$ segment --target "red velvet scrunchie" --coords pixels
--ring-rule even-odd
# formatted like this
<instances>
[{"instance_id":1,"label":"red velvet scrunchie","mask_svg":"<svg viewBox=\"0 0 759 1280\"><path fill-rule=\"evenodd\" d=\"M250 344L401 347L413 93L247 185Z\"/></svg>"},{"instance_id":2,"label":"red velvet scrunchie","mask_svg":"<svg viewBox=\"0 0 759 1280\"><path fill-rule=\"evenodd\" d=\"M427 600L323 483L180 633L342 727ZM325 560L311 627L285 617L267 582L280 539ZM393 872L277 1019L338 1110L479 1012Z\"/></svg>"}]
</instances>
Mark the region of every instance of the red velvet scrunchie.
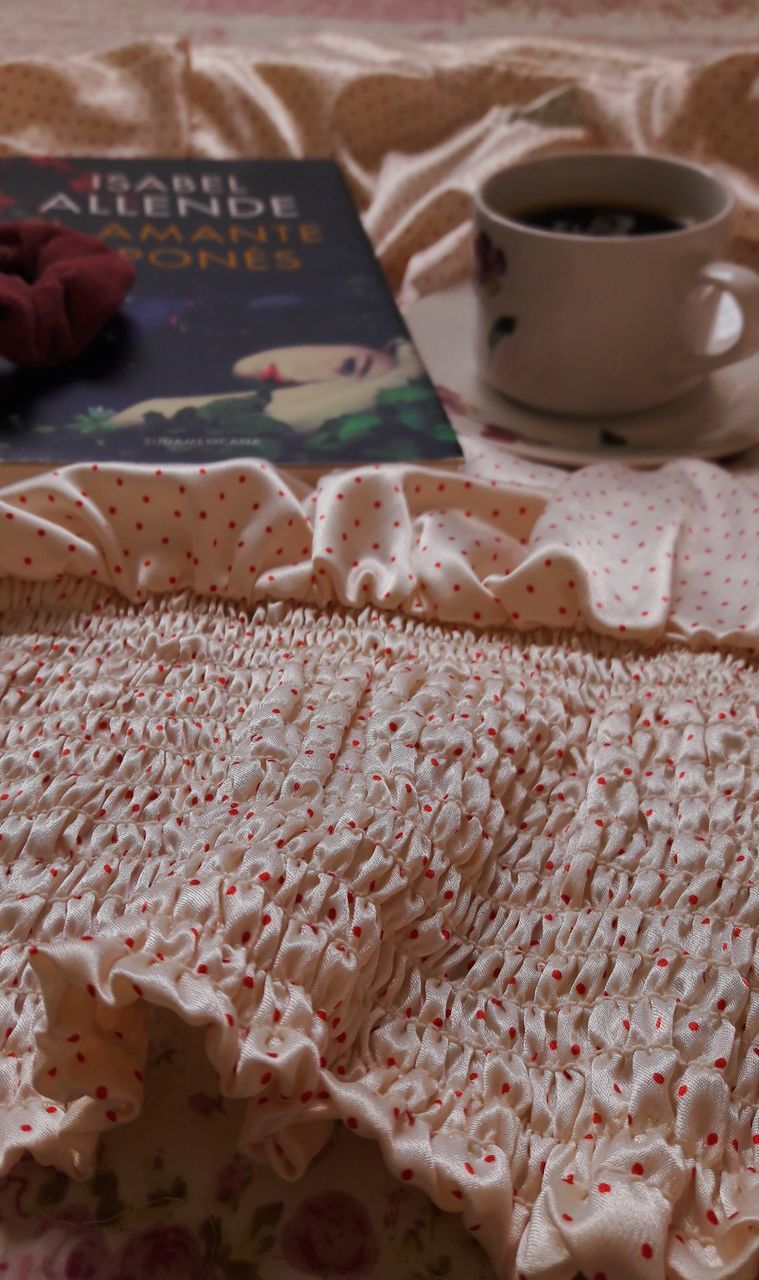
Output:
<instances>
[{"instance_id":1,"label":"red velvet scrunchie","mask_svg":"<svg viewBox=\"0 0 759 1280\"><path fill-rule=\"evenodd\" d=\"M0 355L22 367L44 367L60 364L81 353L122 303L134 279L134 267L93 236L39 221L24 220L0 225Z\"/></svg>"}]
</instances>

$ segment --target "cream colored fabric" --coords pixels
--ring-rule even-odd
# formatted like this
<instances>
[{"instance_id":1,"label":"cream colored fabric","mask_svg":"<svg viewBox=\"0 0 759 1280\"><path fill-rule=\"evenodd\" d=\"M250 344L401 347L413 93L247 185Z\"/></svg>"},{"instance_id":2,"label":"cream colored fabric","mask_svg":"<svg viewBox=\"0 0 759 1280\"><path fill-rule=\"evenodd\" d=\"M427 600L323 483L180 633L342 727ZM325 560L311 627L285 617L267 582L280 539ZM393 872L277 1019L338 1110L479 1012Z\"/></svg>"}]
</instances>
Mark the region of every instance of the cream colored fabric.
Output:
<instances>
[{"instance_id":1,"label":"cream colored fabric","mask_svg":"<svg viewBox=\"0 0 759 1280\"><path fill-rule=\"evenodd\" d=\"M225 1091L251 1099L241 1143L290 1177L320 1148L335 1117L376 1141L398 1176L463 1216L505 1278L747 1280L756 1273L758 1088L755 673L738 651L756 646L757 489L750 465L737 475L689 462L647 476L605 467L569 476L481 447L470 449L467 473L393 467L328 478L315 493L254 464L188 469L75 468L0 493L0 839L3 996L0 1129L6 1169L25 1151L80 1175L91 1169L97 1132L129 1118L140 1104L148 1006L161 1003L203 1027ZM495 161L548 147L594 142L678 150L718 163L739 192L744 255L759 238L755 144L749 135L757 57L747 54L696 69L562 46L508 42L433 49L423 59L388 45L325 41L273 56L147 45L69 62L0 66L0 133L6 150L223 155L336 151L349 173L390 277L411 297L465 271L467 198L478 173ZM667 637L713 651L644 648Z\"/></svg>"},{"instance_id":2,"label":"cream colored fabric","mask_svg":"<svg viewBox=\"0 0 759 1280\"><path fill-rule=\"evenodd\" d=\"M670 52L680 59L713 56L715 52L743 48L752 41L759 42L759 14L752 0L637 0L634 6L613 0L419 0L411 7L402 0L243 0L163 0L159 6L151 0L129 0L129 4L109 4L106 16L100 0L68 0L63 9L58 0L35 0L32 22L26 0L5 0L0 12L0 47L5 57L37 56L46 51L59 56L91 48L107 48L136 39L172 36L200 45L212 44L234 49L278 45L294 37L329 30L375 38L405 38L427 43L444 39L457 43L480 35L493 39L513 35L537 37L561 35L564 39Z\"/></svg>"},{"instance_id":3,"label":"cream colored fabric","mask_svg":"<svg viewBox=\"0 0 759 1280\"><path fill-rule=\"evenodd\" d=\"M671 58L543 40L487 39L425 45L324 36L259 50L198 48L171 42L136 43L101 54L0 63L0 148L8 152L228 156L336 154L345 167L386 270L407 297L449 283L467 270L469 201L475 181L492 166L546 149L606 146L672 152L712 163L734 184L740 200L741 251L758 261L759 221L755 80L759 72L759 49L688 66Z\"/></svg>"},{"instance_id":4,"label":"cream colored fabric","mask_svg":"<svg viewBox=\"0 0 759 1280\"><path fill-rule=\"evenodd\" d=\"M238 462L196 467L79 466L0 490L0 572L28 582L66 574L114 586L134 602L179 587L249 603L272 599L390 608L412 616L479 628L490 626L581 628L653 642L663 637L756 650L759 643L759 479L755 472L731 475L710 464L683 461L652 473L635 473L621 466L599 466L573 474L511 461L495 474L492 455L474 455L465 473L406 466L369 467L326 476L313 491L263 464Z\"/></svg>"},{"instance_id":5,"label":"cream colored fabric","mask_svg":"<svg viewBox=\"0 0 759 1280\"><path fill-rule=\"evenodd\" d=\"M250 1099L240 1144L287 1177L296 1176L324 1142L335 1117L379 1144L391 1169L463 1219L489 1251L499 1275L568 1280L578 1271L623 1280L754 1276L758 1246L759 1010L756 991L756 681L741 660L674 649L651 656L611 641L464 633L373 612L350 614L274 605L252 611L185 595L160 597L138 609L113 593L68 579L60 584L3 587L0 734L4 1050L0 1131L5 1169L25 1150L78 1175L90 1172L98 1131L129 1119L140 1106L149 1005L162 1005L201 1027L224 1093Z\"/></svg>"},{"instance_id":6,"label":"cream colored fabric","mask_svg":"<svg viewBox=\"0 0 759 1280\"><path fill-rule=\"evenodd\" d=\"M643 476L611 466L574 475L517 461L498 442L474 435L464 441L469 477L387 468L347 483L329 479L314 494L263 469L251 475L257 507L231 471L165 468L161 476L137 469L70 470L8 493L0 568L31 580L64 571L116 585L133 599L178 585L247 600L278 598L400 608L407 613L474 625L589 627L652 641L664 635L751 647L759 626L756 547L759 540L759 483L751 460L733 479L705 464L685 463ZM414 48L398 43L322 38L256 54L152 42L70 60L0 65L0 137L7 150L222 156L335 153L347 171L386 272L407 299L467 272L470 196L477 179L496 163L557 147L610 145L678 152L712 162L734 186L740 202L738 254L759 261L759 189L753 122L759 51L690 68L669 60L563 44L507 40Z\"/></svg>"}]
</instances>

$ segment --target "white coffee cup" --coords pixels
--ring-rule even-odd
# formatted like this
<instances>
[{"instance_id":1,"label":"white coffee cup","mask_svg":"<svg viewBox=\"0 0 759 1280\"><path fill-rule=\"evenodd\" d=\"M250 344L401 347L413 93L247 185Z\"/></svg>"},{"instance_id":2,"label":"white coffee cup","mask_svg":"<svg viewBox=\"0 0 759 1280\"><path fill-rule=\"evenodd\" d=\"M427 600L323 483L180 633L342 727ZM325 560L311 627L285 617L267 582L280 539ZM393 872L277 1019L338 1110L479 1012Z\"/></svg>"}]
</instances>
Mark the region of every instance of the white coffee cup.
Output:
<instances>
[{"instance_id":1,"label":"white coffee cup","mask_svg":"<svg viewBox=\"0 0 759 1280\"><path fill-rule=\"evenodd\" d=\"M692 389L714 369L747 357L759 349L759 275L725 259L729 246L735 203L730 189L704 168L669 158L585 151L546 157L501 169L485 179L475 197L475 253L478 302L478 370L487 383L521 403L554 413L593 416L638 411L669 401ZM536 227L520 220L536 211L575 205L650 211L678 222L678 229L638 235L592 235Z\"/></svg>"}]
</instances>

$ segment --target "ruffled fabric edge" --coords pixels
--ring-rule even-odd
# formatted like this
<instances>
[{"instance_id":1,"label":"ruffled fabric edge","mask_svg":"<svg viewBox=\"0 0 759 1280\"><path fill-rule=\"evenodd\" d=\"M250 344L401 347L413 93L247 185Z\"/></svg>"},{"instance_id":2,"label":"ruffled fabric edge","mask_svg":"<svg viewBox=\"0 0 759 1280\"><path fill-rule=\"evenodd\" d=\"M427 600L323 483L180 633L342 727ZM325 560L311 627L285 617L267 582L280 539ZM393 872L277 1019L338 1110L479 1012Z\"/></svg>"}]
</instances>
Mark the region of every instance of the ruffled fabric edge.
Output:
<instances>
[{"instance_id":1,"label":"ruffled fabric edge","mask_svg":"<svg viewBox=\"0 0 759 1280\"><path fill-rule=\"evenodd\" d=\"M0 573L24 581L61 580L67 575L108 586L138 604L151 595L187 588L201 595L251 604L271 600L362 608L368 605L422 619L474 628L587 630L651 645L663 639L756 652L759 647L759 597L747 582L720 600L735 571L750 572L757 488L753 477L730 477L707 463L675 463L656 473L639 473L614 464L566 475L516 466L511 477L498 480L443 468L399 465L372 466L328 474L314 489L264 463L234 461L198 467L72 466L0 489ZM740 529L726 552L723 532L716 527L714 485L723 485ZM730 574L724 557L730 553L736 566ZM708 517L715 519L713 532L703 530Z\"/></svg>"},{"instance_id":2,"label":"ruffled fabric edge","mask_svg":"<svg viewBox=\"0 0 759 1280\"><path fill-rule=\"evenodd\" d=\"M522 1196L513 1181L521 1123L518 1105L504 1106L502 1077L487 1080L487 1102L476 1110L471 1131L440 1126L446 1100L434 1075L418 1062L400 1071L373 1066L359 1080L339 1074L339 1060L328 1067L321 1051L328 1034L327 1022L306 991L265 980L259 989L245 981L245 939L229 967L233 980L222 989L211 972L213 938L196 937L186 911L180 921L160 915L146 947L135 924L133 940L107 928L96 937L42 944L28 956L41 990L47 1021L23 1067L17 1100L3 1115L4 1171L26 1151L81 1178L91 1174L98 1134L133 1118L141 1108L151 1006L160 1005L205 1031L205 1047L223 1093L249 1101L239 1145L286 1178L296 1178L326 1141L335 1120L378 1142L387 1165L402 1182L425 1191L443 1210L462 1213L464 1225L487 1249L499 1274L539 1280L570 1280L577 1272L641 1280L668 1275L683 1280L749 1280L755 1273L759 1234L759 1184L749 1145L724 1159L721 1144L707 1145L696 1156L677 1141L677 1111L686 1104L672 1097L672 1123L617 1129L600 1137L559 1144L537 1125L527 1135L533 1181ZM87 611L119 599L92 583L68 584L68 606ZM227 897L228 882L221 873L197 888L200 908L238 901L244 894ZM690 1098L708 1096L714 1074L707 1065L691 1063L688 1076ZM33 607L56 613L56 588L41 583L32 588ZM529 1097L541 1087L528 1062L515 1059L514 1070ZM17 582L5 602L14 617L25 610L25 589ZM66 1072L66 1059L82 1053L94 1064L90 1073ZM628 646L602 639L592 653L621 655ZM639 1073L650 1080L651 1062L643 1045ZM716 672L723 662L716 654L699 659ZM560 636L541 634L537 642L562 645ZM454 643L467 645L467 635L451 632ZM221 614L230 608L219 602L208 607ZM574 639L566 646L569 654L584 642ZM350 1003L350 980L342 997Z\"/></svg>"},{"instance_id":3,"label":"ruffled fabric edge","mask_svg":"<svg viewBox=\"0 0 759 1280\"><path fill-rule=\"evenodd\" d=\"M570 1280L577 1274L641 1280L667 1276L682 1280L751 1280L759 1254L759 1180L755 1166L715 1173L705 1161L699 1168L676 1143L652 1128L630 1136L622 1130L592 1141L564 1144L535 1133L530 1140L540 1146L542 1185L531 1207L512 1184L509 1153L521 1124L500 1101L500 1090L478 1113L475 1135L436 1129L426 1115L447 1103L439 1096L439 1083L420 1066L406 1074L375 1069L360 1080L344 1080L320 1058L321 1019L304 998L292 1021L277 1019L276 993L266 992L241 1041L241 1010L208 981L199 986L193 969L190 1000L182 985L190 970L180 955L166 956L159 978L147 955L101 937L84 952L79 943L41 947L31 960L42 987L48 1019L46 1034L39 1039L35 1080L42 1092L30 1092L5 1114L5 1169L25 1151L80 1178L91 1175L98 1134L133 1118L142 1105L142 1073L147 1055L147 1005L161 1004L188 1022L206 1028L205 1048L224 1095L249 1099L239 1147L287 1179L298 1178L329 1137L334 1120L342 1120L356 1135L377 1141L387 1166L405 1184L423 1190L441 1209L462 1214L464 1224L486 1249L498 1274L532 1280ZM109 1060L108 1081L60 1106L48 1062L60 1062L86 1044L90 1055ZM680 1214L697 1182L698 1216ZM463 1180L452 1175L452 1168L467 1170ZM167 999L167 975L176 994ZM174 939L155 939L169 950ZM72 1044L72 1018L80 1029Z\"/></svg>"}]
</instances>

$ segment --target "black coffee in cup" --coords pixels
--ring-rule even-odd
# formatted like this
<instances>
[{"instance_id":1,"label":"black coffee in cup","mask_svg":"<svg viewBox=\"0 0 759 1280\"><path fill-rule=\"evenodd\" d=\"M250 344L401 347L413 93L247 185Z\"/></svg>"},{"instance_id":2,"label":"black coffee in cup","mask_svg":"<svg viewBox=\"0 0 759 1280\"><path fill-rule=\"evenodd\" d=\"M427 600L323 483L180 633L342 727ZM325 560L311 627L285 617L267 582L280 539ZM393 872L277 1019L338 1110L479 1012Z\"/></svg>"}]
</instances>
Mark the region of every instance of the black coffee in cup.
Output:
<instances>
[{"instance_id":1,"label":"black coffee in cup","mask_svg":"<svg viewBox=\"0 0 759 1280\"><path fill-rule=\"evenodd\" d=\"M674 217L668 212L634 207L630 205L614 206L607 202L578 202L574 203L554 203L515 214L515 220L526 226L563 235L574 235L595 238L613 237L618 238L637 237L681 231L687 224L685 220Z\"/></svg>"},{"instance_id":2,"label":"black coffee in cup","mask_svg":"<svg viewBox=\"0 0 759 1280\"><path fill-rule=\"evenodd\" d=\"M479 374L488 386L520 403L553 415L601 418L658 408L693 390L713 372L759 351L759 276L727 261L735 200L728 186L704 168L661 156L569 151L500 167L482 181L475 198L477 329L476 348ZM722 301L726 293L743 316L742 326L731 317L732 346L725 343Z\"/></svg>"}]
</instances>

